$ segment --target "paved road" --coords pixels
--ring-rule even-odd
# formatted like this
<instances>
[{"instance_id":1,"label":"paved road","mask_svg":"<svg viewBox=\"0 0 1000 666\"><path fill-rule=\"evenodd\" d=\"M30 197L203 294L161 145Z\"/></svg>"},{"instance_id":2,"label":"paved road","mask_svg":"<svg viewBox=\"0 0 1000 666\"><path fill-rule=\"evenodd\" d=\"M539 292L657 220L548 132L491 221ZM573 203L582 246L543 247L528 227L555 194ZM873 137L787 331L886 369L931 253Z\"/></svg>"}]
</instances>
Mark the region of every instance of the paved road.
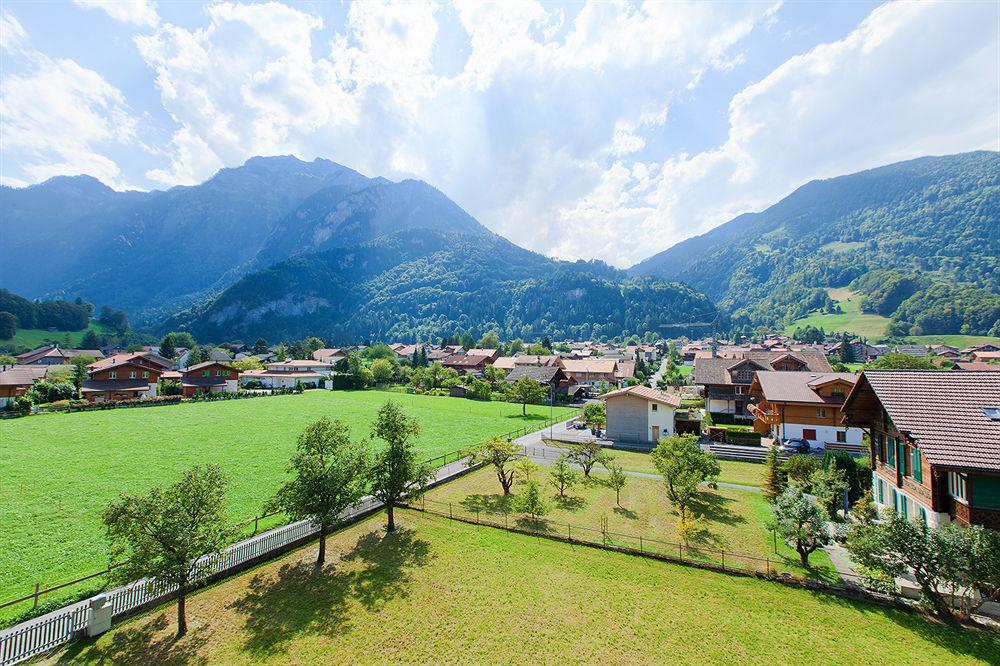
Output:
<instances>
[{"instance_id":1,"label":"paved road","mask_svg":"<svg viewBox=\"0 0 1000 666\"><path fill-rule=\"evenodd\" d=\"M654 387L658 386L658 382L662 377L665 370L668 359L668 357L664 356L657 371L650 377L650 384Z\"/></svg>"}]
</instances>

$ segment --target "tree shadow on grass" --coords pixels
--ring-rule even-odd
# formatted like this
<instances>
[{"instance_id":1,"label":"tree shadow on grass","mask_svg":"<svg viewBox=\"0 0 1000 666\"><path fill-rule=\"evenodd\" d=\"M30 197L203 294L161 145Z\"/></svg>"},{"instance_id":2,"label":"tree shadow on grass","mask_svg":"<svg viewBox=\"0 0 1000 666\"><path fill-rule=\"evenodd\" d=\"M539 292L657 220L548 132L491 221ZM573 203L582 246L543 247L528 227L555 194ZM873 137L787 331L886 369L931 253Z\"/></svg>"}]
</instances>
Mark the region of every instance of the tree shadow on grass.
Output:
<instances>
[{"instance_id":1,"label":"tree shadow on grass","mask_svg":"<svg viewBox=\"0 0 1000 666\"><path fill-rule=\"evenodd\" d=\"M548 418L546 415L542 414L527 413L527 415L523 415L519 413L509 414L504 417L510 419L515 419L521 421L543 421Z\"/></svg>"},{"instance_id":2,"label":"tree shadow on grass","mask_svg":"<svg viewBox=\"0 0 1000 666\"><path fill-rule=\"evenodd\" d=\"M347 604L353 598L369 610L377 610L380 605L396 597L405 597L410 580L408 569L426 564L430 557L428 542L416 538L412 530L400 529L396 533L371 532L360 537L352 550L341 558L342 562L317 568L312 560L283 565L274 577L258 574L251 580L250 591L227 607L244 616L244 628L249 634L243 648L253 656L266 657L283 652L288 644L301 634L318 634L330 637L341 635L350 630L350 619Z\"/></svg>"},{"instance_id":3,"label":"tree shadow on grass","mask_svg":"<svg viewBox=\"0 0 1000 666\"><path fill-rule=\"evenodd\" d=\"M700 491L692 505L692 509L695 513L703 515L708 521L732 525L742 524L747 522L746 518L731 511L728 505L732 504L735 500L716 493Z\"/></svg>"},{"instance_id":4,"label":"tree shadow on grass","mask_svg":"<svg viewBox=\"0 0 1000 666\"><path fill-rule=\"evenodd\" d=\"M529 516L519 516L512 522L517 528L528 531L543 534L554 534L559 531L546 520L538 517L532 518Z\"/></svg>"},{"instance_id":5,"label":"tree shadow on grass","mask_svg":"<svg viewBox=\"0 0 1000 666\"><path fill-rule=\"evenodd\" d=\"M470 494L458 503L462 508L469 512L495 513L498 514L511 513L513 509L513 505L514 495L490 494Z\"/></svg>"},{"instance_id":6,"label":"tree shadow on grass","mask_svg":"<svg viewBox=\"0 0 1000 666\"><path fill-rule=\"evenodd\" d=\"M823 592L813 592L812 596L822 604L851 609L865 615L876 615L878 626L883 626L888 622L892 622L903 629L912 633L915 638L926 640L957 656L964 656L989 664L999 663L996 655L1000 655L1000 633L994 629L984 629L951 625L911 610L849 599L834 594ZM942 662L947 662L947 657Z\"/></svg>"},{"instance_id":7,"label":"tree shadow on grass","mask_svg":"<svg viewBox=\"0 0 1000 666\"><path fill-rule=\"evenodd\" d=\"M572 512L576 512L581 510L586 507L587 503L585 499L577 496L572 496L568 495L564 496L559 496L558 494L553 496L553 500L556 506L560 509Z\"/></svg>"},{"instance_id":8,"label":"tree shadow on grass","mask_svg":"<svg viewBox=\"0 0 1000 666\"><path fill-rule=\"evenodd\" d=\"M208 627L195 625L196 620L189 615L189 631L183 638L177 639L175 635L176 627L163 612L149 621L138 621L112 634L109 640L90 639L74 643L59 656L58 663L73 663L83 660L114 663L206 664L208 659L198 653L207 641L209 636Z\"/></svg>"},{"instance_id":9,"label":"tree shadow on grass","mask_svg":"<svg viewBox=\"0 0 1000 666\"><path fill-rule=\"evenodd\" d=\"M637 520L638 514L634 511L616 504L613 510L616 514L621 516L629 520Z\"/></svg>"}]
</instances>

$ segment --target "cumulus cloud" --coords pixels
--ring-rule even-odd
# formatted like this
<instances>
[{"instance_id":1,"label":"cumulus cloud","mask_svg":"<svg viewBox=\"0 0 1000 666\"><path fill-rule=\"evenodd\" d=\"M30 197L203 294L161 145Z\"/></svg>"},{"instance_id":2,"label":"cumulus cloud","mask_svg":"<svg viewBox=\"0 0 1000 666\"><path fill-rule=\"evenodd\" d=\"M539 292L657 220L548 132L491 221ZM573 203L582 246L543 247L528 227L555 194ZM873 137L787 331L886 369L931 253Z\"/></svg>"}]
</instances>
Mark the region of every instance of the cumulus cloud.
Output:
<instances>
[{"instance_id":1,"label":"cumulus cloud","mask_svg":"<svg viewBox=\"0 0 1000 666\"><path fill-rule=\"evenodd\" d=\"M0 50L10 54L17 53L26 47L28 42L28 37L23 27L17 19L7 11L0 13Z\"/></svg>"},{"instance_id":2,"label":"cumulus cloud","mask_svg":"<svg viewBox=\"0 0 1000 666\"><path fill-rule=\"evenodd\" d=\"M709 229L741 213L764 208L811 179L826 178L925 155L1000 148L1000 94L996 5L986 4L891 3L878 8L844 39L822 45L788 60L763 79L745 88L730 101L728 138L721 146L692 155L673 155L654 166L659 172L653 185L644 175L617 178L618 196L611 196L602 183L574 206L561 209L559 216L568 223L582 222L591 232L585 240L564 242L559 252L568 256L587 256L596 245L617 254L617 263L626 264ZM622 234L616 220L629 220L628 233Z\"/></svg>"},{"instance_id":3,"label":"cumulus cloud","mask_svg":"<svg viewBox=\"0 0 1000 666\"><path fill-rule=\"evenodd\" d=\"M16 51L23 60L23 71L12 73L6 68L0 82L0 135L3 139L4 167L0 172L0 178L4 183L17 186L59 175L90 174L117 188L126 186L119 166L106 153L111 145L132 143L136 133L136 121L129 109L122 93L95 72L67 59L52 59L27 47L27 35L16 20L8 15L3 15L4 49L10 52ZM7 167L8 163L17 164L23 177L14 176Z\"/></svg>"},{"instance_id":4,"label":"cumulus cloud","mask_svg":"<svg viewBox=\"0 0 1000 666\"><path fill-rule=\"evenodd\" d=\"M115 20L143 27L155 27L159 21L155 3L150 0L73 0L80 7L99 9L103 11Z\"/></svg>"}]
</instances>

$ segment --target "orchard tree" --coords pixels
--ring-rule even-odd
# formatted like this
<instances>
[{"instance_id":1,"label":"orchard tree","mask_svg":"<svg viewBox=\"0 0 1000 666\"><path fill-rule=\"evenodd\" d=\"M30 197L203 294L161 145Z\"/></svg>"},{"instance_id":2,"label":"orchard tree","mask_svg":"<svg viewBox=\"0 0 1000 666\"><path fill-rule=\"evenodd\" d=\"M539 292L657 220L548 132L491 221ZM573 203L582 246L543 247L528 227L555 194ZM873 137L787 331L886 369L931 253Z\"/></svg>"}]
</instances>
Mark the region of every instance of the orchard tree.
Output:
<instances>
[{"instance_id":1,"label":"orchard tree","mask_svg":"<svg viewBox=\"0 0 1000 666\"><path fill-rule=\"evenodd\" d=\"M540 402L546 397L547 391L546 387L542 384L528 377L522 377L508 387L507 394L509 401L522 404L522 415L526 417L526 405L530 403L535 404Z\"/></svg>"},{"instance_id":2,"label":"orchard tree","mask_svg":"<svg viewBox=\"0 0 1000 666\"><path fill-rule=\"evenodd\" d=\"M514 482L515 472L513 465L520 456L521 447L513 441L498 437L490 437L470 449L467 463L470 467L479 464L488 464L493 466L505 496L510 495L510 490Z\"/></svg>"},{"instance_id":3,"label":"orchard tree","mask_svg":"<svg viewBox=\"0 0 1000 666\"><path fill-rule=\"evenodd\" d=\"M524 455L513 463L515 474L520 479L523 484L532 481L534 475L538 473L540 466L529 458Z\"/></svg>"},{"instance_id":4,"label":"orchard tree","mask_svg":"<svg viewBox=\"0 0 1000 666\"><path fill-rule=\"evenodd\" d=\"M825 468L821 467L813 472L809 478L813 493L816 497L819 504L831 518L835 516L838 508L842 503L844 491L849 487L844 470L832 466Z\"/></svg>"},{"instance_id":5,"label":"orchard tree","mask_svg":"<svg viewBox=\"0 0 1000 666\"><path fill-rule=\"evenodd\" d=\"M570 445L568 455L570 460L582 468L585 477L590 477L590 473L595 464L602 462L605 458L604 450L601 444L593 439L583 442Z\"/></svg>"},{"instance_id":6,"label":"orchard tree","mask_svg":"<svg viewBox=\"0 0 1000 666\"><path fill-rule=\"evenodd\" d=\"M540 487L537 481L532 480L527 483L523 493L517 497L516 506L522 512L528 514L533 522L537 522L540 518L548 513L550 507L541 494Z\"/></svg>"},{"instance_id":7,"label":"orchard tree","mask_svg":"<svg viewBox=\"0 0 1000 666\"><path fill-rule=\"evenodd\" d=\"M113 579L123 583L142 578L154 579L177 586L177 637L183 636L187 630L185 606L188 590L209 570L211 555L218 555L231 537L232 531L227 525L225 499L227 480L217 465L191 467L179 481L166 488L156 487L144 495L122 495L101 514L110 547L111 562L117 565L110 574Z\"/></svg>"},{"instance_id":8,"label":"orchard tree","mask_svg":"<svg viewBox=\"0 0 1000 666\"><path fill-rule=\"evenodd\" d=\"M682 519L687 520L688 511L701 489L701 483L713 483L722 472L714 453L702 451L696 436L689 434L677 434L662 440L651 455L654 465L662 477L666 488L667 497L675 507Z\"/></svg>"},{"instance_id":9,"label":"orchard tree","mask_svg":"<svg viewBox=\"0 0 1000 666\"><path fill-rule=\"evenodd\" d=\"M287 469L294 476L279 488L269 507L270 511L281 509L293 520L311 519L320 527L317 566L325 562L326 536L344 511L360 500L366 491L365 476L368 465L366 452L363 447L351 441L349 428L342 420L333 421L324 417L308 426L299 436L296 450Z\"/></svg>"},{"instance_id":10,"label":"orchard tree","mask_svg":"<svg viewBox=\"0 0 1000 666\"><path fill-rule=\"evenodd\" d=\"M773 509L776 529L781 536L792 544L800 556L802 566L807 567L809 554L829 541L825 517L822 509L807 498L799 487L791 486L784 491L774 500Z\"/></svg>"},{"instance_id":11,"label":"orchard tree","mask_svg":"<svg viewBox=\"0 0 1000 666\"><path fill-rule=\"evenodd\" d=\"M433 475L433 469L417 460L412 439L419 433L420 428L416 420L405 415L396 403L389 401L379 411L371 426L371 435L387 444L371 454L371 464L368 475L372 495L386 506L387 514L387 532L395 532L394 509L397 504L420 495Z\"/></svg>"},{"instance_id":12,"label":"orchard tree","mask_svg":"<svg viewBox=\"0 0 1000 666\"><path fill-rule=\"evenodd\" d=\"M615 463L609 458L604 461L604 465L609 472L606 482L608 486L615 490L616 494L616 504L620 507L620 493L626 484L628 479L623 469L623 467Z\"/></svg>"},{"instance_id":13,"label":"orchard tree","mask_svg":"<svg viewBox=\"0 0 1000 666\"><path fill-rule=\"evenodd\" d=\"M574 468L569 464L569 458L567 454L562 454L556 460L550 468L550 482L558 492L560 497L564 497L567 490L577 483L578 479L578 474Z\"/></svg>"}]
</instances>

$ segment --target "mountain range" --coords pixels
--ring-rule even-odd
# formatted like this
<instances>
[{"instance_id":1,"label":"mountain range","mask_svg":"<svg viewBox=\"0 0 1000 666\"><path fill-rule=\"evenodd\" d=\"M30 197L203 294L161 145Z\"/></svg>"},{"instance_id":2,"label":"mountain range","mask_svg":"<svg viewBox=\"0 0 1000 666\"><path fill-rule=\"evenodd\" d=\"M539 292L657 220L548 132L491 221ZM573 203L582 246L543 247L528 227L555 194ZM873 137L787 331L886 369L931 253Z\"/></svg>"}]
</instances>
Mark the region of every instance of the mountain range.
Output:
<instances>
[{"instance_id":1,"label":"mountain range","mask_svg":"<svg viewBox=\"0 0 1000 666\"><path fill-rule=\"evenodd\" d=\"M497 330L504 336L571 335L585 337L660 330L661 325L713 319L716 311L710 301L690 288L655 278L634 278L601 262L563 262L523 249L488 230L441 192L421 181L370 178L327 160L304 162L291 157L253 158L241 167L223 170L201 185L148 193L116 192L89 177L57 178L27 189L0 188L0 209L6 241L0 251L0 285L28 297L76 296L126 309L139 327L157 331L183 327L202 339L281 338L318 335L342 342L367 337L415 339L463 330Z\"/></svg>"},{"instance_id":2,"label":"mountain range","mask_svg":"<svg viewBox=\"0 0 1000 666\"><path fill-rule=\"evenodd\" d=\"M742 215L700 236L682 242L622 272L598 261L564 262L528 251L488 230L441 192L421 181L371 178L328 160L301 161L293 157L257 157L236 168L222 170L203 184L151 192L116 192L91 177L58 177L28 188L0 187L0 286L30 298L75 297L126 309L140 329L158 331L186 328L205 340L323 336L340 342L363 338L421 339L461 330L496 330L506 337L569 336L581 338L650 332L703 334L705 329L675 325L715 320L717 304L736 328L779 327L811 311L836 309L827 289L845 286L862 295L862 309L892 317L895 332L996 334L1000 329L1000 251L1000 153L979 152L917 159L805 185L764 211Z\"/></svg>"},{"instance_id":3,"label":"mountain range","mask_svg":"<svg viewBox=\"0 0 1000 666\"><path fill-rule=\"evenodd\" d=\"M762 212L742 215L708 232L677 244L629 268L629 274L677 280L705 293L739 325L779 327L813 310L832 310L837 307L826 289L847 287L862 295L861 310L893 318L891 333L906 335L913 327L924 333L1000 334L1000 152L979 151L949 156L920 158L830 179L810 182Z\"/></svg>"}]
</instances>

